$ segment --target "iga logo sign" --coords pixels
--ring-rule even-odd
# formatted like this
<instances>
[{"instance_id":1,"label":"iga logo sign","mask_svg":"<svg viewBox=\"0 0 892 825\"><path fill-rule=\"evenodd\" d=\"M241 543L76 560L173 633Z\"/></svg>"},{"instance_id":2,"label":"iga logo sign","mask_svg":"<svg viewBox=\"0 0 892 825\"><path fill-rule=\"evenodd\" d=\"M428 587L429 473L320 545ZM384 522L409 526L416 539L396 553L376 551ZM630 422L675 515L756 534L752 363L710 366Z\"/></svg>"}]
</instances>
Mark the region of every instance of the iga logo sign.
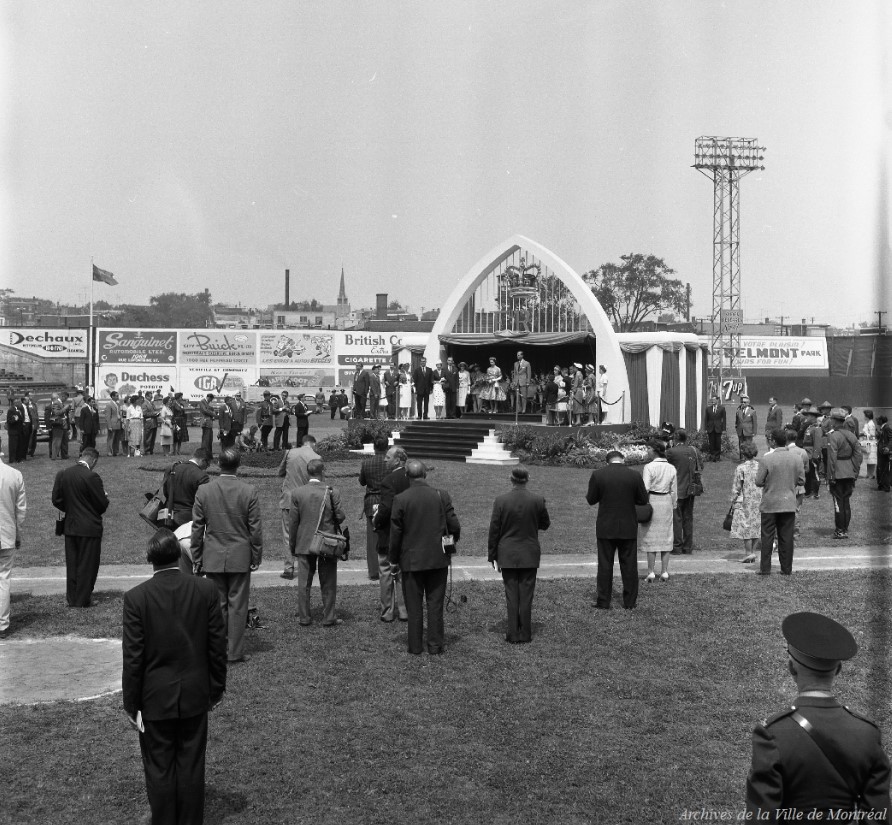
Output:
<instances>
[{"instance_id":1,"label":"iga logo sign","mask_svg":"<svg viewBox=\"0 0 892 825\"><path fill-rule=\"evenodd\" d=\"M195 378L193 383L196 388L204 392L215 392L219 390L222 381L213 375L202 375Z\"/></svg>"}]
</instances>

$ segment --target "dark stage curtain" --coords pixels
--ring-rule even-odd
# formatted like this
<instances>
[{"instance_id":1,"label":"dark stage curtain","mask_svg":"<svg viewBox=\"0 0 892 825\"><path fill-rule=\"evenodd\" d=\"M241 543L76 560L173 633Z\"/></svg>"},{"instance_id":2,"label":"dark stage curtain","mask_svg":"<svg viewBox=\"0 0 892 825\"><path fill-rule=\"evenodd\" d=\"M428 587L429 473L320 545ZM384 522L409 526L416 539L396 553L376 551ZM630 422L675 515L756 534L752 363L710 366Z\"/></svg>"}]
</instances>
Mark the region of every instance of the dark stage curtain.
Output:
<instances>
[{"instance_id":1,"label":"dark stage curtain","mask_svg":"<svg viewBox=\"0 0 892 825\"><path fill-rule=\"evenodd\" d=\"M663 357L662 382L660 405L660 421L655 424L659 426L664 422L671 422L678 425L680 398L680 380L677 353L663 350Z\"/></svg>"},{"instance_id":2,"label":"dark stage curtain","mask_svg":"<svg viewBox=\"0 0 892 825\"><path fill-rule=\"evenodd\" d=\"M627 369L630 391L630 421L635 422L650 423L648 408L649 402L647 384L646 351L634 353L624 351L623 355Z\"/></svg>"},{"instance_id":3,"label":"dark stage curtain","mask_svg":"<svg viewBox=\"0 0 892 825\"><path fill-rule=\"evenodd\" d=\"M690 431L698 430L698 424L697 389L696 372L697 360L700 356L700 349L696 350L686 350L686 400L684 422L683 426Z\"/></svg>"}]
</instances>

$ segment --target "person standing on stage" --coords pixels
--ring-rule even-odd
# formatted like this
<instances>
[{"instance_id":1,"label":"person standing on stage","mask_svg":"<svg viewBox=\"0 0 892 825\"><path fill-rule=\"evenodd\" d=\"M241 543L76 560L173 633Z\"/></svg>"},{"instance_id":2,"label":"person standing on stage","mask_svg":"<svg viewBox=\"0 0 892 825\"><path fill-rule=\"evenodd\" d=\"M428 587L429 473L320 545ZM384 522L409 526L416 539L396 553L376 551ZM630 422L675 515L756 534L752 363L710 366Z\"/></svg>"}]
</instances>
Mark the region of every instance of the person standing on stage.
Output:
<instances>
[{"instance_id":1,"label":"person standing on stage","mask_svg":"<svg viewBox=\"0 0 892 825\"><path fill-rule=\"evenodd\" d=\"M427 359L422 357L420 361L420 365L413 370L412 377L413 384L416 397L417 415L418 420L426 420L429 416L429 398L433 388L434 379L433 376L433 370L427 366Z\"/></svg>"},{"instance_id":2,"label":"person standing on stage","mask_svg":"<svg viewBox=\"0 0 892 825\"><path fill-rule=\"evenodd\" d=\"M532 604L541 552L538 533L549 528L550 520L544 497L527 490L529 474L525 467L516 467L511 472L512 490L496 497L491 515L488 542L488 561L501 572L505 589L507 608L506 642L514 644L532 641Z\"/></svg>"},{"instance_id":3,"label":"person standing on stage","mask_svg":"<svg viewBox=\"0 0 892 825\"><path fill-rule=\"evenodd\" d=\"M103 515L110 504L101 478L94 470L99 456L95 448L87 448L82 453L76 464L58 472L55 478L52 494L52 504L64 514L64 527L67 587L66 593L68 607L89 607L99 568L103 530Z\"/></svg>"},{"instance_id":4,"label":"person standing on stage","mask_svg":"<svg viewBox=\"0 0 892 825\"><path fill-rule=\"evenodd\" d=\"M122 689L124 710L131 725L139 731L147 794L154 823L202 823L205 794L205 762L208 714L222 702L226 687L226 634L215 588L210 580L182 575L177 565L181 547L172 532L162 528L149 540L146 558L155 571L152 577L124 594L122 651L123 655Z\"/></svg>"},{"instance_id":5,"label":"person standing on stage","mask_svg":"<svg viewBox=\"0 0 892 825\"><path fill-rule=\"evenodd\" d=\"M519 405L518 412L525 415L527 406L529 388L532 381L532 368L529 362L525 360L523 351L518 351L516 355L516 360L513 366L512 377L512 383L515 388L516 396L515 402Z\"/></svg>"}]
</instances>

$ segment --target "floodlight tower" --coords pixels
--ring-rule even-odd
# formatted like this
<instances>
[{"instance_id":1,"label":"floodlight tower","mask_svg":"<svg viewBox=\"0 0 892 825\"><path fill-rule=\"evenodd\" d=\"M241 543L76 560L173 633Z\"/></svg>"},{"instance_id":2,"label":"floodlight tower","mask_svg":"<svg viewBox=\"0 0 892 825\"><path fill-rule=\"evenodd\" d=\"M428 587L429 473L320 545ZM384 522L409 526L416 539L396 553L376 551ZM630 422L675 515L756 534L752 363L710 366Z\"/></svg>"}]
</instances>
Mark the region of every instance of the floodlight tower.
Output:
<instances>
[{"instance_id":1,"label":"floodlight tower","mask_svg":"<svg viewBox=\"0 0 892 825\"><path fill-rule=\"evenodd\" d=\"M695 140L695 169L714 181L713 292L710 350L710 383L717 394L721 394L725 378L741 379L742 375L737 354L740 343L740 327L742 323L739 246L739 180L754 170L764 170L763 162L765 148L758 145L757 139L728 137L702 136Z\"/></svg>"}]
</instances>

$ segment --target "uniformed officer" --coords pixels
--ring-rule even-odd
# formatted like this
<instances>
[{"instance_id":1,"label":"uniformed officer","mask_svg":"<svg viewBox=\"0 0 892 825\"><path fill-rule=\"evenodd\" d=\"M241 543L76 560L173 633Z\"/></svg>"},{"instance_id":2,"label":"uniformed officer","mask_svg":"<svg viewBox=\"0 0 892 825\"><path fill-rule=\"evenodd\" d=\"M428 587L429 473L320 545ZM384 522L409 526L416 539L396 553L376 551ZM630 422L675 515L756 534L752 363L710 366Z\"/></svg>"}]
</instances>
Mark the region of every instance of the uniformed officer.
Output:
<instances>
[{"instance_id":1,"label":"uniformed officer","mask_svg":"<svg viewBox=\"0 0 892 825\"><path fill-rule=\"evenodd\" d=\"M789 672L797 683L798 696L791 707L760 723L754 730L752 740L752 765L746 788L748 818L753 821L819 820L850 819L853 811L872 812L871 820L886 821L890 812L890 764L882 745L880 732L875 724L841 705L833 695L834 680L842 668L841 662L852 658L857 651L857 643L849 632L834 620L816 613L801 612L789 615L782 623L782 631L787 643Z\"/></svg>"}]
</instances>

